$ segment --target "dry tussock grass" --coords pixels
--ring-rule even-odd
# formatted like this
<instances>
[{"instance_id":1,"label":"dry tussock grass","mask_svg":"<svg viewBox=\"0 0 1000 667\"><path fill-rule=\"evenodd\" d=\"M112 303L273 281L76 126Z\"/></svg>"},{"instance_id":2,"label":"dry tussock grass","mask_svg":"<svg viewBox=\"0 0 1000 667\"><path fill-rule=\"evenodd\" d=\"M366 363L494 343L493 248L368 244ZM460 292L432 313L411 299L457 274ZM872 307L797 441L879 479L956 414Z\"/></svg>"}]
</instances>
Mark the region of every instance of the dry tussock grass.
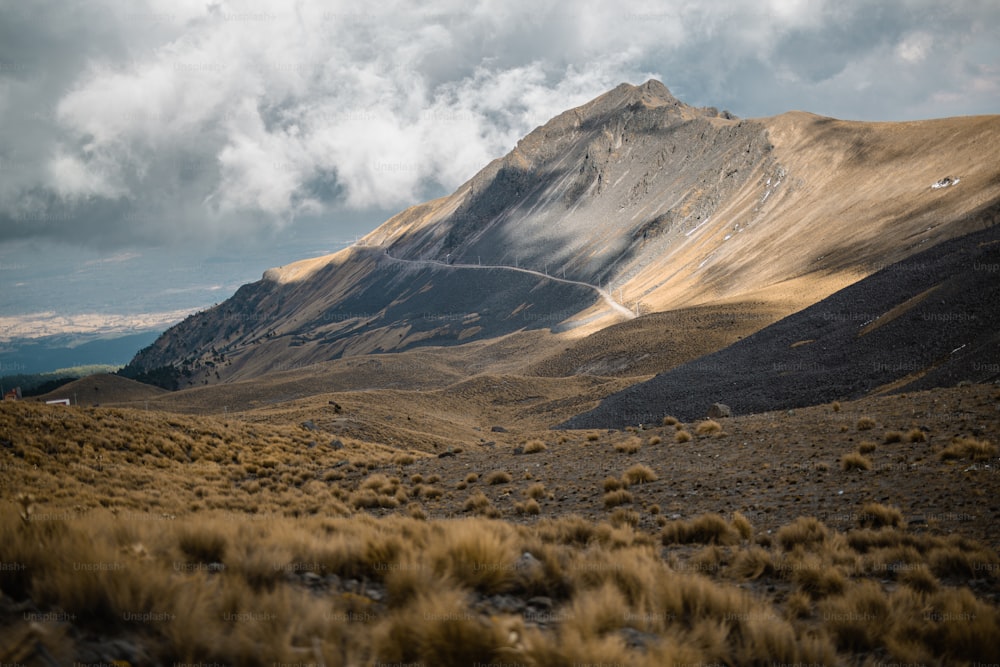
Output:
<instances>
[{"instance_id":1,"label":"dry tussock grass","mask_svg":"<svg viewBox=\"0 0 1000 667\"><path fill-rule=\"evenodd\" d=\"M690 520L679 520L667 523L661 532L661 539L664 545L693 543L730 545L739 543L741 536L740 531L732 526L725 518L717 514L704 514Z\"/></svg>"},{"instance_id":2,"label":"dry tussock grass","mask_svg":"<svg viewBox=\"0 0 1000 667\"><path fill-rule=\"evenodd\" d=\"M18 507L8 505L0 515L0 561L25 565L23 569L0 571L0 586L13 600L29 600L40 609L76 613L79 631L48 638L52 655L73 656L92 634L135 637L128 615L159 619L141 624L142 640L152 662L210 661L252 665L322 660L328 664L408 663L564 665L575 660L619 660L621 664L656 665L676 659L734 664L768 664L772 661L850 663L871 654L926 663L988 661L996 657L995 637L1000 628L998 609L966 588L949 586L932 577L933 562L947 552L969 553L987 563L997 563L996 554L962 539L910 534L897 526L838 533L807 517L779 530L773 548L735 546L742 532L716 514L698 518L685 531L697 532L708 546L691 554L685 567L667 565L650 537L635 529L639 514L619 507L606 525L568 516L523 526L485 519L426 521L403 517L254 519L211 514L155 521L129 521L102 511L70 518L22 521ZM554 606L539 625L530 614L488 610L495 595L545 595ZM761 583L788 580L794 590L774 599L733 586L732 579ZM894 569L902 586L892 590L880 585L877 564L898 562L914 566ZM850 558L866 560L876 575L869 579L848 571ZM20 637L28 623L16 618L4 634ZM627 638L647 637L638 645Z\"/></svg>"},{"instance_id":3,"label":"dry tussock grass","mask_svg":"<svg viewBox=\"0 0 1000 667\"><path fill-rule=\"evenodd\" d=\"M641 464L637 464L628 468L622 475L622 480L625 486L628 486L656 481L658 477L654 471L648 466Z\"/></svg>"},{"instance_id":4,"label":"dry tussock grass","mask_svg":"<svg viewBox=\"0 0 1000 667\"><path fill-rule=\"evenodd\" d=\"M873 463L871 459L860 452L856 451L844 454L840 460L842 470L847 471L868 471L872 469Z\"/></svg>"},{"instance_id":5,"label":"dry tussock grass","mask_svg":"<svg viewBox=\"0 0 1000 667\"><path fill-rule=\"evenodd\" d=\"M984 461L997 457L997 446L986 440L981 440L969 437L954 438L949 445L939 453L939 459L944 460L967 459L975 461Z\"/></svg>"},{"instance_id":6,"label":"dry tussock grass","mask_svg":"<svg viewBox=\"0 0 1000 667\"><path fill-rule=\"evenodd\" d=\"M637 453L642 447L642 442L640 438L634 436L617 443L614 446L615 451L620 453L631 454Z\"/></svg>"},{"instance_id":7,"label":"dry tussock grass","mask_svg":"<svg viewBox=\"0 0 1000 667\"><path fill-rule=\"evenodd\" d=\"M710 435L717 434L722 432L722 427L718 422L709 419L701 422L697 425L695 431L697 435Z\"/></svg>"},{"instance_id":8,"label":"dry tussock grass","mask_svg":"<svg viewBox=\"0 0 1000 667\"><path fill-rule=\"evenodd\" d=\"M528 441L524 446L523 451L526 454L539 453L547 450L546 444L540 440L537 439Z\"/></svg>"},{"instance_id":9,"label":"dry tussock grass","mask_svg":"<svg viewBox=\"0 0 1000 667\"><path fill-rule=\"evenodd\" d=\"M110 432L124 425L117 411L72 411L68 429L53 421L30 422L30 408L0 409L0 420L18 414L17 480L36 497L5 491L0 509L0 662L40 663L37 653L18 656L13 645L32 633L31 621L9 605L20 604L39 613L74 613L77 619L38 639L60 665L110 645L114 637L142 643L148 657L133 664L209 662L252 665L311 663L332 665L385 663L562 665L601 662L633 665L814 663L859 664L874 654L886 662L940 664L996 662L1000 617L988 591L997 589L1000 560L991 549L961 537L909 531L898 508L869 504L860 508L859 528L841 534L813 518L802 518L750 544L754 529L744 515L704 515L689 521L665 521L660 534L647 533L625 485L646 482L652 470L635 465L607 483L608 521L593 522L576 516L521 519L525 526L477 517L434 521L417 501L440 498L439 475L400 477L393 453L345 440L343 450L308 443L315 433L197 418L151 417L155 423L132 440ZM502 508L532 518L547 489L532 483L518 503L492 490L497 506L480 490L465 499L466 512L496 516ZM524 601L542 595L551 608L499 607L498 596ZM94 433L73 430L84 423L96 427ZM122 656L97 653L107 662Z\"/></svg>"}]
</instances>

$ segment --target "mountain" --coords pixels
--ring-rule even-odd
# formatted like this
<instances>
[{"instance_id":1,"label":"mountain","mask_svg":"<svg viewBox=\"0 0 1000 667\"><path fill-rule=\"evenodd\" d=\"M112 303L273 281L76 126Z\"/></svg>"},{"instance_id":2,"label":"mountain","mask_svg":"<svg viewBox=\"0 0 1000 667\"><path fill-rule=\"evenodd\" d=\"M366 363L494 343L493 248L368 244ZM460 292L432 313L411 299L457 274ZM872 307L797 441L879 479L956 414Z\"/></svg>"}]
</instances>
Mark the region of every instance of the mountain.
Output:
<instances>
[{"instance_id":1,"label":"mountain","mask_svg":"<svg viewBox=\"0 0 1000 667\"><path fill-rule=\"evenodd\" d=\"M685 421L703 418L710 405L720 401L738 414L802 407L834 401L954 385L964 381L982 383L1000 379L1000 228L996 225L943 243L890 266L726 348L680 366L607 397L597 407L564 423L565 428L603 428L658 422L668 414Z\"/></svg>"},{"instance_id":2,"label":"mountain","mask_svg":"<svg viewBox=\"0 0 1000 667\"><path fill-rule=\"evenodd\" d=\"M517 335L525 341L521 373L656 373L725 346L914 253L993 223L1000 194L1000 167L990 152L1000 136L1000 116L986 116L902 123L860 123L793 112L771 118L741 119L680 103L659 81L636 86L624 84L580 107L565 112L523 138L509 154L490 163L452 195L411 207L385 222L356 246L335 254L272 269L218 306L187 318L137 355L124 372L133 377L153 373L182 387L258 377L270 371L297 369L339 357L466 344ZM655 354L679 335L690 336L698 327L670 324L678 313L696 314L714 322L713 333L668 355ZM621 331L624 326L647 340L647 365L632 365L629 344L593 345L602 332Z\"/></svg>"}]
</instances>

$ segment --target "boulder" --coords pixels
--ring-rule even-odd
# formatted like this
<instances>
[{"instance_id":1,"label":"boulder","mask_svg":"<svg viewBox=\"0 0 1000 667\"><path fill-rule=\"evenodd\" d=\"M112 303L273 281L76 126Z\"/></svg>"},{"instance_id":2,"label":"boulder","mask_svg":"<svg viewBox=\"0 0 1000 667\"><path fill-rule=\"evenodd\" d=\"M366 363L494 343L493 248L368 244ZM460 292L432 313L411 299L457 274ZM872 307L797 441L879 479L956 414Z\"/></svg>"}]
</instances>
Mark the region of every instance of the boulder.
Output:
<instances>
[{"instance_id":1,"label":"boulder","mask_svg":"<svg viewBox=\"0 0 1000 667\"><path fill-rule=\"evenodd\" d=\"M732 411L727 405L720 403L713 403L708 410L707 417L711 419L727 418L732 416Z\"/></svg>"}]
</instances>

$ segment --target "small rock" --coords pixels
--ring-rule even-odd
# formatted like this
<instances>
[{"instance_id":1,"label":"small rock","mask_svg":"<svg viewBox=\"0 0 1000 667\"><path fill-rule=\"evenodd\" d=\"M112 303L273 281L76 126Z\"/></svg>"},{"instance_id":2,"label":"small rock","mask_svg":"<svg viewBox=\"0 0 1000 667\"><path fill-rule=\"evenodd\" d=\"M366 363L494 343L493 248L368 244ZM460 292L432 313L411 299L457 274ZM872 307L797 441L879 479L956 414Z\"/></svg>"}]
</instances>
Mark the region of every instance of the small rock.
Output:
<instances>
[{"instance_id":1,"label":"small rock","mask_svg":"<svg viewBox=\"0 0 1000 667\"><path fill-rule=\"evenodd\" d=\"M330 447L337 451L344 449L344 445L342 441L338 439L335 439L330 442Z\"/></svg>"},{"instance_id":2,"label":"small rock","mask_svg":"<svg viewBox=\"0 0 1000 667\"><path fill-rule=\"evenodd\" d=\"M442 452L438 454L438 458L445 458L457 456L453 450L449 449L449 450Z\"/></svg>"},{"instance_id":3,"label":"small rock","mask_svg":"<svg viewBox=\"0 0 1000 667\"><path fill-rule=\"evenodd\" d=\"M311 420L306 420L300 425L304 428L308 430L313 431L317 430L316 424Z\"/></svg>"},{"instance_id":4,"label":"small rock","mask_svg":"<svg viewBox=\"0 0 1000 667\"><path fill-rule=\"evenodd\" d=\"M316 441L309 441L311 442L307 443L307 448L310 449L314 449L317 445Z\"/></svg>"},{"instance_id":5,"label":"small rock","mask_svg":"<svg viewBox=\"0 0 1000 667\"><path fill-rule=\"evenodd\" d=\"M504 433L509 432L504 427L500 426L494 426L491 428L491 432L498 433Z\"/></svg>"},{"instance_id":6,"label":"small rock","mask_svg":"<svg viewBox=\"0 0 1000 667\"><path fill-rule=\"evenodd\" d=\"M522 455L524 452L524 447L522 446L518 446L514 448L513 453L515 455Z\"/></svg>"},{"instance_id":7,"label":"small rock","mask_svg":"<svg viewBox=\"0 0 1000 667\"><path fill-rule=\"evenodd\" d=\"M528 599L528 605L532 607L549 610L553 607L553 602L550 597L542 596L536 596Z\"/></svg>"},{"instance_id":8,"label":"small rock","mask_svg":"<svg viewBox=\"0 0 1000 667\"><path fill-rule=\"evenodd\" d=\"M520 572L522 572L528 576L533 576L541 573L542 569L542 563L529 552L525 551L515 564L515 568Z\"/></svg>"},{"instance_id":9,"label":"small rock","mask_svg":"<svg viewBox=\"0 0 1000 667\"><path fill-rule=\"evenodd\" d=\"M307 571L302 574L303 583L308 586L313 588L317 588L323 586L323 579L316 573L311 571Z\"/></svg>"}]
</instances>

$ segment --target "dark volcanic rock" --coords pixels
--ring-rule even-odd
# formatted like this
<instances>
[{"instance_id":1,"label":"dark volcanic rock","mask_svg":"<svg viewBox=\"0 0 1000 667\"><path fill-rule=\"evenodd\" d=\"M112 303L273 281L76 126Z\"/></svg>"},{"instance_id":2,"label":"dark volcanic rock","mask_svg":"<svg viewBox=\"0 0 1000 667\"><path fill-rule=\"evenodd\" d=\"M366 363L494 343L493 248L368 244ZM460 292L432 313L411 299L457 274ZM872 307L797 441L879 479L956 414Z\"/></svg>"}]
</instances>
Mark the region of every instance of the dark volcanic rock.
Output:
<instances>
[{"instance_id":1,"label":"dark volcanic rock","mask_svg":"<svg viewBox=\"0 0 1000 667\"><path fill-rule=\"evenodd\" d=\"M598 407L564 422L562 428L600 428L654 422L669 413L685 421L701 418L705 405L723 399L738 415L808 406L836 400L860 398L874 391L909 391L956 385L959 381L992 382L1000 375L1000 228L995 226L943 243L886 268L722 350L683 365L606 398Z\"/></svg>"}]
</instances>

